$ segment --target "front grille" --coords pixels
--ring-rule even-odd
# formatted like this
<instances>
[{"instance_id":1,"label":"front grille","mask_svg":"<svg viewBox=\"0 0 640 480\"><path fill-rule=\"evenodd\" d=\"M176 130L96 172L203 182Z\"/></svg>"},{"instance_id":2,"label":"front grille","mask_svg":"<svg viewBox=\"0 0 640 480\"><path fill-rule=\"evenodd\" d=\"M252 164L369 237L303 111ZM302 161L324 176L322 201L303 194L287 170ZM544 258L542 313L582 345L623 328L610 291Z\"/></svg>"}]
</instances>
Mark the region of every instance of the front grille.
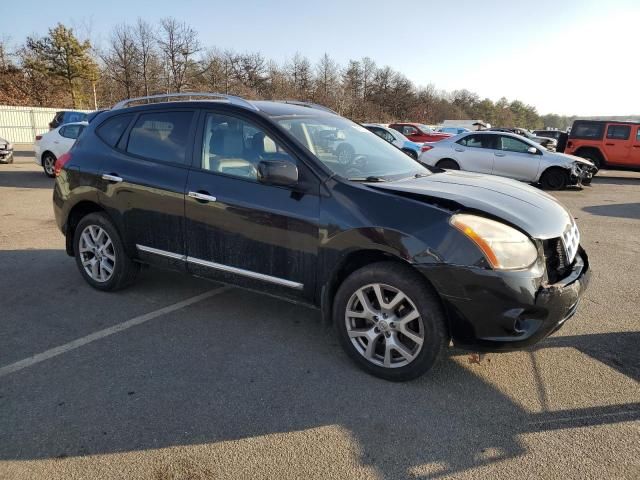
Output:
<instances>
[{"instance_id":1,"label":"front grille","mask_svg":"<svg viewBox=\"0 0 640 480\"><path fill-rule=\"evenodd\" d=\"M567 275L570 271L572 262L569 262L562 238L556 238L544 241L544 252L547 274L549 283L553 284L556 283Z\"/></svg>"}]
</instances>

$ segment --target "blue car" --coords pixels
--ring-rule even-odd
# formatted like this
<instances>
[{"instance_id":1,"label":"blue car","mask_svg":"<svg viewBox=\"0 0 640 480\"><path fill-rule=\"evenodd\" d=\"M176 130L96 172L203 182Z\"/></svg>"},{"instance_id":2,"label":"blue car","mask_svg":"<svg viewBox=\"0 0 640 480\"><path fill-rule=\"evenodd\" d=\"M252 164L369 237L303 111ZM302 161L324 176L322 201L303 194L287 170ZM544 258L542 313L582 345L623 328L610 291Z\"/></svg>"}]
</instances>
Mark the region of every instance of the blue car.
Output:
<instances>
[{"instance_id":1,"label":"blue car","mask_svg":"<svg viewBox=\"0 0 640 480\"><path fill-rule=\"evenodd\" d=\"M378 124L362 124L363 127L387 141L395 146L411 157L417 159L421 151L422 143L417 143L410 140L401 133L388 127Z\"/></svg>"}]
</instances>

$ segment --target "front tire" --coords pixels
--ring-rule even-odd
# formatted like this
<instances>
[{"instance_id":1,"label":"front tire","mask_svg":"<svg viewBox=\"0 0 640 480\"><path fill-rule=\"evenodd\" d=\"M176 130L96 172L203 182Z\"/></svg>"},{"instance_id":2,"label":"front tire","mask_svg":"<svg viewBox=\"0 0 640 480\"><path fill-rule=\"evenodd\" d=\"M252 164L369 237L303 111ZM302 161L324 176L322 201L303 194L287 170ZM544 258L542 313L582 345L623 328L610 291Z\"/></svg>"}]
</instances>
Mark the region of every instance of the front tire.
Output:
<instances>
[{"instance_id":1,"label":"front tire","mask_svg":"<svg viewBox=\"0 0 640 480\"><path fill-rule=\"evenodd\" d=\"M139 265L131 260L126 253L121 237L109 218L103 213L91 213L81 219L76 228L73 241L76 263L84 279L94 288L104 291L113 291L121 289L131 284L135 279L139 270Z\"/></svg>"},{"instance_id":2,"label":"front tire","mask_svg":"<svg viewBox=\"0 0 640 480\"><path fill-rule=\"evenodd\" d=\"M568 172L562 169L558 168L550 168L544 171L540 179L540 182L543 188L549 190L561 190L567 187L569 180L569 176Z\"/></svg>"},{"instance_id":3,"label":"front tire","mask_svg":"<svg viewBox=\"0 0 640 480\"><path fill-rule=\"evenodd\" d=\"M55 178L55 168L56 156L49 152L46 152L42 157L42 165L45 175L51 178Z\"/></svg>"},{"instance_id":4,"label":"front tire","mask_svg":"<svg viewBox=\"0 0 640 480\"><path fill-rule=\"evenodd\" d=\"M417 272L409 267L395 262L378 262L354 271L342 284L336 294L333 309L333 321L342 347L355 363L372 375L391 381L407 381L423 375L435 364L449 340L443 310L435 292Z\"/></svg>"}]
</instances>

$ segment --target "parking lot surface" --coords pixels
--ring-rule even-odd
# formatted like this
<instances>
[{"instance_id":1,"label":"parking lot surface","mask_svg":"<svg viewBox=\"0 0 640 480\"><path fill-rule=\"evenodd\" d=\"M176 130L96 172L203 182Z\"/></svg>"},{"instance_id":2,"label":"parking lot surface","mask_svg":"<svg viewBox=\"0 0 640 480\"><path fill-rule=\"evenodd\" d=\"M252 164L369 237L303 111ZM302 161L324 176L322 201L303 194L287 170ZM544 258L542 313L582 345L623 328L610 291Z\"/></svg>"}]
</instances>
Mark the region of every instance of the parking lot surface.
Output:
<instances>
[{"instance_id":1,"label":"parking lot surface","mask_svg":"<svg viewBox=\"0 0 640 480\"><path fill-rule=\"evenodd\" d=\"M429 478L640 478L640 177L626 174L595 178L593 187L556 193L577 219L593 270L592 283L577 313L559 332L528 351L484 356L478 364L465 351L453 350L426 376L404 385L386 382L364 374L344 354L316 311L267 296L173 273L144 269L134 287L118 293L100 293L87 286L64 250L64 240L54 224L51 203L52 180L45 177L26 151L18 152L15 164L0 166L0 479L117 478L181 479L236 478L351 478L374 479Z\"/></svg>"}]
</instances>

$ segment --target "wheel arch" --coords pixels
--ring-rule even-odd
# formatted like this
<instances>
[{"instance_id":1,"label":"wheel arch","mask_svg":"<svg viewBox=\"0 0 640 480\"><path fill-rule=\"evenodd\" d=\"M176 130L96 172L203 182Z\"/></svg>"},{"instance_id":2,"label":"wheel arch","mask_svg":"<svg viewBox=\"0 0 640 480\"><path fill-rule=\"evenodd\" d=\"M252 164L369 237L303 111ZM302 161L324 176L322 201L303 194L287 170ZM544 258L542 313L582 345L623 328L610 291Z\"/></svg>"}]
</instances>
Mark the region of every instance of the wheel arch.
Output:
<instances>
[{"instance_id":1,"label":"wheel arch","mask_svg":"<svg viewBox=\"0 0 640 480\"><path fill-rule=\"evenodd\" d=\"M424 275L417 270L412 263L391 252L379 249L371 248L364 248L366 249L355 250L348 253L338 262L332 271L327 280L322 286L320 293L320 307L322 320L325 325L331 325L333 322L332 313L335 296L340 286L348 276L357 270L372 263L385 262L393 262L407 267L417 272L424 281L425 285L434 292L443 309L447 318L447 330L450 330L449 320L445 306L443 301L432 282Z\"/></svg>"},{"instance_id":2,"label":"wheel arch","mask_svg":"<svg viewBox=\"0 0 640 480\"><path fill-rule=\"evenodd\" d=\"M599 147L593 146L582 146L575 150L573 154L577 156L581 156L580 154L592 153L599 157L601 162L601 166L604 166L608 162L607 158Z\"/></svg>"},{"instance_id":3,"label":"wheel arch","mask_svg":"<svg viewBox=\"0 0 640 480\"><path fill-rule=\"evenodd\" d=\"M43 166L43 163L45 154L51 154L57 161L57 157L51 150L47 149L40 154L40 165Z\"/></svg>"},{"instance_id":4,"label":"wheel arch","mask_svg":"<svg viewBox=\"0 0 640 480\"><path fill-rule=\"evenodd\" d=\"M442 157L444 158L440 158L436 163L435 161L435 166L439 168L443 168L442 167L438 167L439 164L444 161L449 161L454 162L460 169L460 164L456 159L449 157Z\"/></svg>"},{"instance_id":5,"label":"wheel arch","mask_svg":"<svg viewBox=\"0 0 640 480\"><path fill-rule=\"evenodd\" d=\"M115 224L108 214L105 209L96 202L89 200L81 200L72 207L69 212L65 224L65 240L66 253L70 256L75 256L73 241L76 227L82 218L91 213L101 212L108 216L114 225L115 227Z\"/></svg>"}]
</instances>

